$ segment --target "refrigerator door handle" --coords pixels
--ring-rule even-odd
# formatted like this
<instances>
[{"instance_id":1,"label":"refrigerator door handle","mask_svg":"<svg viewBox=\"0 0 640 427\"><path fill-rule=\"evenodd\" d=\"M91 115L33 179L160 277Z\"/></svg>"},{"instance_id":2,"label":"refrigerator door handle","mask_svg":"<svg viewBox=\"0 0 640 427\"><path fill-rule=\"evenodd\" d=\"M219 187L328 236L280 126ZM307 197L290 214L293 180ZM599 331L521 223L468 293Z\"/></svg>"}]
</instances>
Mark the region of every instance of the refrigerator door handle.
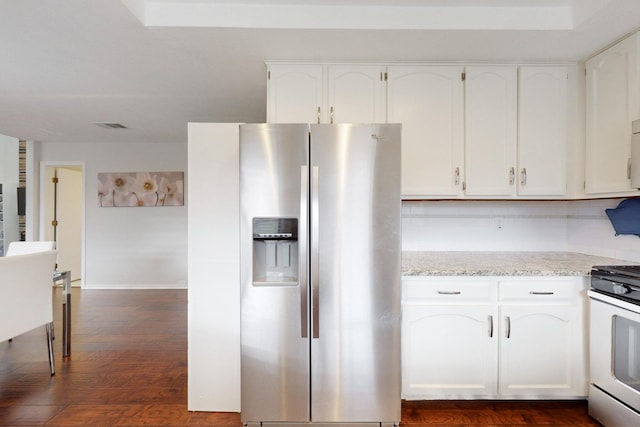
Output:
<instances>
[{"instance_id":1,"label":"refrigerator door handle","mask_svg":"<svg viewBox=\"0 0 640 427\"><path fill-rule=\"evenodd\" d=\"M312 338L319 338L319 214L318 187L319 168L315 165L312 169L311 207L311 276L312 298Z\"/></svg>"},{"instance_id":2,"label":"refrigerator door handle","mask_svg":"<svg viewBox=\"0 0 640 427\"><path fill-rule=\"evenodd\" d=\"M308 283L307 279L308 233L308 213L309 187L308 166L301 166L301 175L300 206L299 229L298 234L299 238L298 245L299 255L298 253L299 267L298 276L300 291L301 327L301 338L308 338Z\"/></svg>"}]
</instances>

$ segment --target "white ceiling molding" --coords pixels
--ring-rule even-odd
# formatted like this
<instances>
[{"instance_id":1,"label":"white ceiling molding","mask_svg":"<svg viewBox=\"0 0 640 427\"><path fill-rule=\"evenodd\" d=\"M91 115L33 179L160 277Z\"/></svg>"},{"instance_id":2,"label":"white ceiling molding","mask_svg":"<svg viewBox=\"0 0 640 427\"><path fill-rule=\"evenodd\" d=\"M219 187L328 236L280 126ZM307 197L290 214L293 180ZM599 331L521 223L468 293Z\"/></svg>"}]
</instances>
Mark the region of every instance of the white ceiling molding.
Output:
<instances>
[{"instance_id":1,"label":"white ceiling molding","mask_svg":"<svg viewBox=\"0 0 640 427\"><path fill-rule=\"evenodd\" d=\"M521 0L502 1L490 0L472 2L460 0L422 2L412 1L360 1L326 2L260 1L245 1L235 2L211 0L174 1L162 0L121 0L146 27L187 27L285 29L346 29L369 30L569 30L574 28L574 10L577 4L570 0L543 1ZM598 5L610 0L584 0L593 9L599 9ZM580 13L582 21L588 14L583 7Z\"/></svg>"}]
</instances>

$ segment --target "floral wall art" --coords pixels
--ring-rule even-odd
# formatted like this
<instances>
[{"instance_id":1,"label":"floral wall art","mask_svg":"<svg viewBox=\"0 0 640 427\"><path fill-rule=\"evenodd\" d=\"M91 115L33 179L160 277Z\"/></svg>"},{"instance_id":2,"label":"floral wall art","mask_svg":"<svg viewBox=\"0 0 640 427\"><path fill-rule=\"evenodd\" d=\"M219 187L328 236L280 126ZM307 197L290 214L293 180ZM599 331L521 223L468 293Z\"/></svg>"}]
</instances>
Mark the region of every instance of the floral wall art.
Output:
<instances>
[{"instance_id":1,"label":"floral wall art","mask_svg":"<svg viewBox=\"0 0 640 427\"><path fill-rule=\"evenodd\" d=\"M98 199L101 207L133 207L148 206L152 207L167 206L184 206L184 172L113 172L111 173L98 173Z\"/></svg>"}]
</instances>

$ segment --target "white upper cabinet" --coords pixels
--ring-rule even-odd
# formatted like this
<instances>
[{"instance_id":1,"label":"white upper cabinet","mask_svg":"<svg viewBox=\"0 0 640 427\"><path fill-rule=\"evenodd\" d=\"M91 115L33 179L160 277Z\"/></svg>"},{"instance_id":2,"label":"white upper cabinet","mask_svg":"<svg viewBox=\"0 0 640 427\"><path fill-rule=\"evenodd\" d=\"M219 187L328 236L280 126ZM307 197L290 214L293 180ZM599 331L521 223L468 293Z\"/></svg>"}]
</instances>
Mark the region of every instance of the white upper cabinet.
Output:
<instances>
[{"instance_id":1,"label":"white upper cabinet","mask_svg":"<svg viewBox=\"0 0 640 427\"><path fill-rule=\"evenodd\" d=\"M385 121L383 75L383 67L375 65L346 64L342 65L286 64L270 64L268 74L268 108L267 121L271 123L379 123Z\"/></svg>"},{"instance_id":2,"label":"white upper cabinet","mask_svg":"<svg viewBox=\"0 0 640 427\"><path fill-rule=\"evenodd\" d=\"M572 180L570 188L579 187L582 193L582 165L578 169L567 166L583 156L582 148L567 144L577 139L578 96L575 66L489 66L377 64L317 64L269 63L267 121L275 123L402 123L402 195L404 199L455 198L488 198L501 199L524 198L559 198L567 196L568 171L576 169L581 177ZM596 153L601 162L613 161L604 155L605 151ZM572 158L568 156L568 149L576 152Z\"/></svg>"},{"instance_id":3,"label":"white upper cabinet","mask_svg":"<svg viewBox=\"0 0 640 427\"><path fill-rule=\"evenodd\" d=\"M566 67L552 66L492 67L466 67L465 97L465 195L477 197L537 197L564 196L567 191L566 178L567 174L566 151L568 136L568 71Z\"/></svg>"},{"instance_id":4,"label":"white upper cabinet","mask_svg":"<svg viewBox=\"0 0 640 427\"><path fill-rule=\"evenodd\" d=\"M597 55L586 62L586 154L585 193L611 193L631 191L629 176L630 158L631 122L639 118L640 95L638 86L639 82L638 49L638 33L626 39Z\"/></svg>"},{"instance_id":5,"label":"white upper cabinet","mask_svg":"<svg viewBox=\"0 0 640 427\"><path fill-rule=\"evenodd\" d=\"M384 123L386 114L384 103L383 71L381 65L331 65L327 67L328 81L328 123Z\"/></svg>"},{"instance_id":6,"label":"white upper cabinet","mask_svg":"<svg viewBox=\"0 0 640 427\"><path fill-rule=\"evenodd\" d=\"M321 108L324 102L323 89L323 80L324 74L322 65L314 65L298 64L294 66L283 64L269 64L268 74L267 97L268 101L267 116L267 121L271 123L318 123L322 112Z\"/></svg>"},{"instance_id":7,"label":"white upper cabinet","mask_svg":"<svg viewBox=\"0 0 640 427\"><path fill-rule=\"evenodd\" d=\"M568 92L569 72L566 66L522 66L519 71L518 118L519 122L518 135L517 194L525 196L558 196L565 195L567 191L567 167L566 148L569 137L568 126L568 117L569 107Z\"/></svg>"},{"instance_id":8,"label":"white upper cabinet","mask_svg":"<svg viewBox=\"0 0 640 427\"><path fill-rule=\"evenodd\" d=\"M517 67L492 67L478 66L466 68L465 95L465 195L478 196L508 196L513 194L515 179L515 152L517 137Z\"/></svg>"},{"instance_id":9,"label":"white upper cabinet","mask_svg":"<svg viewBox=\"0 0 640 427\"><path fill-rule=\"evenodd\" d=\"M432 196L456 196L460 193L463 164L463 88L461 79L463 68L459 66L389 66L387 86L387 122L402 124L402 195L407 198L418 198Z\"/></svg>"}]
</instances>

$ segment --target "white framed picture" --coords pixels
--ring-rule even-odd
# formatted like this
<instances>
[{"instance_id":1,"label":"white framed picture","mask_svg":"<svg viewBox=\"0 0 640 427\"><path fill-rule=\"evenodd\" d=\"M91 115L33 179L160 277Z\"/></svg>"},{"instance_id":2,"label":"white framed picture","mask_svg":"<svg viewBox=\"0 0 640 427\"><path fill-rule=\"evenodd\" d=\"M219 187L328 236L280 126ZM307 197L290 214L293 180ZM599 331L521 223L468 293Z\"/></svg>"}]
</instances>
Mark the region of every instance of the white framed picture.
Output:
<instances>
[{"instance_id":1,"label":"white framed picture","mask_svg":"<svg viewBox=\"0 0 640 427\"><path fill-rule=\"evenodd\" d=\"M184 206L184 172L107 172L98 174L98 194L100 207L145 207Z\"/></svg>"}]
</instances>

